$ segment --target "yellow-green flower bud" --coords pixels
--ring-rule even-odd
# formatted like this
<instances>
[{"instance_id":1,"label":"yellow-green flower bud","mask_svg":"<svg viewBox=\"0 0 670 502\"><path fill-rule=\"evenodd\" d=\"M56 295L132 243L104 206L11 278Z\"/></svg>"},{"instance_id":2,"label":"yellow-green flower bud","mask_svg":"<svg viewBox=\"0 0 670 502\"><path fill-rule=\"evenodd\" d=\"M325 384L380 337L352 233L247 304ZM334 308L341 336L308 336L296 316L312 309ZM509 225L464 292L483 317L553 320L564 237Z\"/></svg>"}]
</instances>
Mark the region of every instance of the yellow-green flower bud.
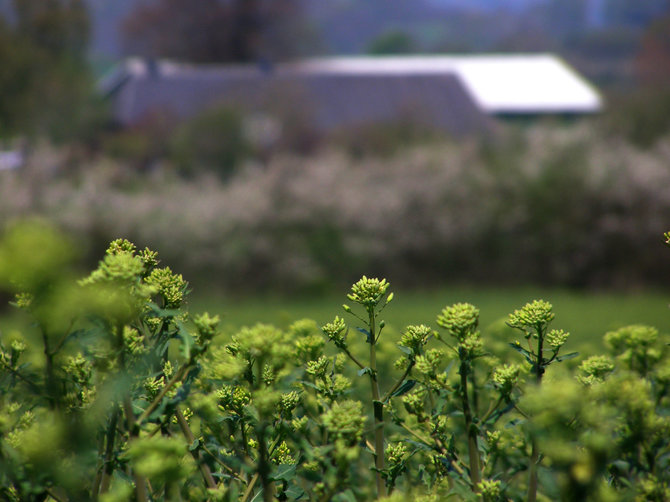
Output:
<instances>
[{"instance_id":1,"label":"yellow-green flower bud","mask_svg":"<svg viewBox=\"0 0 670 502\"><path fill-rule=\"evenodd\" d=\"M347 356L343 353L340 352L335 356L334 367L336 371L340 372L344 369L345 363L347 360Z\"/></svg>"},{"instance_id":2,"label":"yellow-green flower bud","mask_svg":"<svg viewBox=\"0 0 670 502\"><path fill-rule=\"evenodd\" d=\"M445 307L437 318L438 325L447 330L449 334L462 341L468 334L473 333L477 328L479 320L479 310L473 305L466 303L458 303L451 306Z\"/></svg>"},{"instance_id":3,"label":"yellow-green flower bud","mask_svg":"<svg viewBox=\"0 0 670 502\"><path fill-rule=\"evenodd\" d=\"M354 445L358 443L362 437L365 421L365 417L362 413L362 405L359 401L346 400L333 403L332 408L322 415L322 420L324 425L328 431L334 438L343 440L349 445Z\"/></svg>"},{"instance_id":4,"label":"yellow-green flower bud","mask_svg":"<svg viewBox=\"0 0 670 502\"><path fill-rule=\"evenodd\" d=\"M445 355L443 351L438 349L432 349L427 351L425 355L419 355L416 359L416 370L427 376L435 376L439 370Z\"/></svg>"},{"instance_id":5,"label":"yellow-green flower bud","mask_svg":"<svg viewBox=\"0 0 670 502\"><path fill-rule=\"evenodd\" d=\"M294 391L283 394L280 399L279 406L280 415L286 419L290 419L292 412L296 407L300 401L300 397L298 393Z\"/></svg>"},{"instance_id":6,"label":"yellow-green flower bud","mask_svg":"<svg viewBox=\"0 0 670 502\"><path fill-rule=\"evenodd\" d=\"M368 309L373 308L379 303L386 292L389 286L385 279L380 280L376 278L368 278L364 275L358 282L352 285L351 292L347 296L350 300L361 305L362 305Z\"/></svg>"},{"instance_id":7,"label":"yellow-green flower bud","mask_svg":"<svg viewBox=\"0 0 670 502\"><path fill-rule=\"evenodd\" d=\"M520 309L509 315L508 325L512 327L522 329L531 328L541 331L554 319L555 315L552 311L553 308L551 304L543 300L534 300Z\"/></svg>"},{"instance_id":8,"label":"yellow-green flower bud","mask_svg":"<svg viewBox=\"0 0 670 502\"><path fill-rule=\"evenodd\" d=\"M75 357L68 357L67 361L63 368L64 371L71 377L73 381L80 385L86 385L90 380L92 373L92 364L86 360L82 353L78 353Z\"/></svg>"},{"instance_id":9,"label":"yellow-green flower bud","mask_svg":"<svg viewBox=\"0 0 670 502\"><path fill-rule=\"evenodd\" d=\"M322 354L325 343L322 337L317 335L312 334L310 335L302 336L295 341L295 354L299 362L318 359Z\"/></svg>"},{"instance_id":10,"label":"yellow-green flower bud","mask_svg":"<svg viewBox=\"0 0 670 502\"><path fill-rule=\"evenodd\" d=\"M15 293L15 299L13 303L14 306L21 309L29 309L33 301L34 295L30 293L23 292L21 293Z\"/></svg>"},{"instance_id":11,"label":"yellow-green flower bud","mask_svg":"<svg viewBox=\"0 0 670 502\"><path fill-rule=\"evenodd\" d=\"M425 411L424 407L425 405L425 392L421 390L415 391L406 395L402 398L403 404L405 408L408 413L422 417Z\"/></svg>"},{"instance_id":12,"label":"yellow-green flower bud","mask_svg":"<svg viewBox=\"0 0 670 502\"><path fill-rule=\"evenodd\" d=\"M272 456L272 461L278 465L291 464L295 464L296 462L294 458L291 454L291 451L286 442L282 441L277 447L274 452Z\"/></svg>"},{"instance_id":13,"label":"yellow-green flower bud","mask_svg":"<svg viewBox=\"0 0 670 502\"><path fill-rule=\"evenodd\" d=\"M487 502L492 502L498 500L500 496L501 492L501 480L482 480L478 485L480 497Z\"/></svg>"},{"instance_id":14,"label":"yellow-green flower bud","mask_svg":"<svg viewBox=\"0 0 670 502\"><path fill-rule=\"evenodd\" d=\"M272 385L276 381L276 376L274 370L272 366L266 363L263 368L261 377L264 384L268 386Z\"/></svg>"},{"instance_id":15,"label":"yellow-green flower bud","mask_svg":"<svg viewBox=\"0 0 670 502\"><path fill-rule=\"evenodd\" d=\"M350 379L345 376L340 374L336 374L332 380L332 389L335 394L341 394L350 389L352 384Z\"/></svg>"},{"instance_id":16,"label":"yellow-green flower bud","mask_svg":"<svg viewBox=\"0 0 670 502\"><path fill-rule=\"evenodd\" d=\"M407 326L407 327L401 337L400 343L398 344L411 350L415 355L419 353L430 337L434 335L434 333L432 329L424 325L415 326L415 325Z\"/></svg>"},{"instance_id":17,"label":"yellow-green flower bud","mask_svg":"<svg viewBox=\"0 0 670 502\"><path fill-rule=\"evenodd\" d=\"M305 337L312 336L318 333L318 329L317 325L315 321L311 319L301 319L296 321L289 326L288 330L290 334L296 337Z\"/></svg>"},{"instance_id":18,"label":"yellow-green flower bud","mask_svg":"<svg viewBox=\"0 0 670 502\"><path fill-rule=\"evenodd\" d=\"M161 376L152 378L150 377L144 380L143 385L146 392L150 400L152 400L157 397L161 390L165 384L165 380L163 376Z\"/></svg>"},{"instance_id":19,"label":"yellow-green flower bud","mask_svg":"<svg viewBox=\"0 0 670 502\"><path fill-rule=\"evenodd\" d=\"M136 253L136 245L129 241L128 240L119 238L110 242L106 251L106 255L116 255L125 253L132 254Z\"/></svg>"},{"instance_id":20,"label":"yellow-green flower bud","mask_svg":"<svg viewBox=\"0 0 670 502\"><path fill-rule=\"evenodd\" d=\"M399 442L397 443L389 443L385 450L386 458L389 464L389 467L392 468L396 465L400 464L405 460L407 453L407 446L403 443Z\"/></svg>"},{"instance_id":21,"label":"yellow-green flower bud","mask_svg":"<svg viewBox=\"0 0 670 502\"><path fill-rule=\"evenodd\" d=\"M462 339L459 344L459 348L463 350L466 356L470 358L475 357L481 356L483 353L483 343L479 332L475 332L470 334L469 334Z\"/></svg>"},{"instance_id":22,"label":"yellow-green flower bud","mask_svg":"<svg viewBox=\"0 0 670 502\"><path fill-rule=\"evenodd\" d=\"M163 299L166 308L178 308L182 303L186 292L187 284L184 280L181 274L174 274L168 266L164 268L154 269L146 279L147 284L156 288L158 293Z\"/></svg>"},{"instance_id":23,"label":"yellow-green flower bud","mask_svg":"<svg viewBox=\"0 0 670 502\"><path fill-rule=\"evenodd\" d=\"M336 346L341 347L346 346L346 325L343 319L338 316L337 315L333 321L325 325L321 328L323 332L329 340L333 342Z\"/></svg>"},{"instance_id":24,"label":"yellow-green flower bud","mask_svg":"<svg viewBox=\"0 0 670 502\"><path fill-rule=\"evenodd\" d=\"M200 338L199 343L203 341L208 341L212 339L216 333L217 328L220 322L220 319L218 315L212 317L206 312L200 315L197 315L192 319Z\"/></svg>"},{"instance_id":25,"label":"yellow-green flower bud","mask_svg":"<svg viewBox=\"0 0 670 502\"><path fill-rule=\"evenodd\" d=\"M642 325L632 325L624 327L612 332L608 332L604 337L605 344L616 354L623 352L627 348L640 348L647 347L655 343L658 337L658 330L653 327Z\"/></svg>"},{"instance_id":26,"label":"yellow-green flower bud","mask_svg":"<svg viewBox=\"0 0 670 502\"><path fill-rule=\"evenodd\" d=\"M592 356L584 360L579 367L580 374L577 378L583 383L587 385L604 381L608 374L614 370L615 366L613 360L609 357L605 355L598 355L596 356Z\"/></svg>"},{"instance_id":27,"label":"yellow-green flower bud","mask_svg":"<svg viewBox=\"0 0 670 502\"><path fill-rule=\"evenodd\" d=\"M515 364L505 364L505 365L496 369L493 374L493 381L496 387L504 395L509 395L517 382L520 371L520 367Z\"/></svg>"},{"instance_id":28,"label":"yellow-green flower bud","mask_svg":"<svg viewBox=\"0 0 670 502\"><path fill-rule=\"evenodd\" d=\"M555 329L546 334L546 343L556 351L557 351L565 344L570 334L562 330L555 330Z\"/></svg>"},{"instance_id":29,"label":"yellow-green flower bud","mask_svg":"<svg viewBox=\"0 0 670 502\"><path fill-rule=\"evenodd\" d=\"M291 422L291 426L294 431L300 433L304 432L306 430L308 423L308 416L304 416L300 418L294 418Z\"/></svg>"},{"instance_id":30,"label":"yellow-green flower bud","mask_svg":"<svg viewBox=\"0 0 670 502\"><path fill-rule=\"evenodd\" d=\"M159 261L158 258L158 253L148 248L146 248L137 254L142 260L144 264L145 268L145 274L150 273L152 269L156 267Z\"/></svg>"},{"instance_id":31,"label":"yellow-green flower bud","mask_svg":"<svg viewBox=\"0 0 670 502\"><path fill-rule=\"evenodd\" d=\"M145 350L144 339L137 329L126 325L124 326L122 335L125 351L130 354L135 355L142 354Z\"/></svg>"},{"instance_id":32,"label":"yellow-green flower bud","mask_svg":"<svg viewBox=\"0 0 670 502\"><path fill-rule=\"evenodd\" d=\"M309 361L307 364L306 372L316 378L324 378L328 369L330 365L330 359L326 356L321 356L318 360L314 361Z\"/></svg>"}]
</instances>

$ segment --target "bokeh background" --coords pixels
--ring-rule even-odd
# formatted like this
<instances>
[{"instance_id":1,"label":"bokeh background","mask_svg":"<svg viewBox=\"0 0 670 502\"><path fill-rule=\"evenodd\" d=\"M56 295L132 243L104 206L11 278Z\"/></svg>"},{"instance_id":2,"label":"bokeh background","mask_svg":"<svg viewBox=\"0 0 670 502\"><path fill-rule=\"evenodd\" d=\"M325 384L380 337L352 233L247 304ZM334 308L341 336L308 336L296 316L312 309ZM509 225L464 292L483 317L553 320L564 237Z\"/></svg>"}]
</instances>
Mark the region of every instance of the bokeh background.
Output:
<instances>
[{"instance_id":1,"label":"bokeh background","mask_svg":"<svg viewBox=\"0 0 670 502\"><path fill-rule=\"evenodd\" d=\"M426 290L458 284L505 288L531 285L587 291L637 291L668 286L670 258L662 233L670 228L670 0L365 0L1 0L0 13L0 226L35 215L49 220L75 239L83 268L95 265L109 241L120 236L160 251L163 263L184 274L196 291L232 295L317 295L340 291L363 274L386 277L397 289ZM604 109L595 115L495 117L493 132L454 136L401 120L330 132L314 131L303 119L300 96L276 101L282 132L261 145L248 134L248 116L233 106L212 107L184 121L157 115L128 127L114 122L114 107L100 84L132 56L150 65L159 61L211 65L248 65L263 71L300 58L347 55L478 54L485 53L551 53L560 56L590 81L603 97Z\"/></svg>"}]
</instances>

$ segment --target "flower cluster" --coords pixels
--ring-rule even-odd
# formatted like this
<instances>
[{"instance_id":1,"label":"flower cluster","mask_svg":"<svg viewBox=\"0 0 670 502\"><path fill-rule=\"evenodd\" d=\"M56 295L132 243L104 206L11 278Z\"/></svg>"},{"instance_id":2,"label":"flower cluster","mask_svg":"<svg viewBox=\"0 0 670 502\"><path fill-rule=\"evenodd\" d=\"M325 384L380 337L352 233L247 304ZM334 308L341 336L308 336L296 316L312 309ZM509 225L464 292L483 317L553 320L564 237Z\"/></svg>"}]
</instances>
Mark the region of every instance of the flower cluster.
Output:
<instances>
[{"instance_id":1,"label":"flower cluster","mask_svg":"<svg viewBox=\"0 0 670 502\"><path fill-rule=\"evenodd\" d=\"M548 345L557 351L563 346L569 337L569 333L562 330L557 330L555 329L548 332L545 338Z\"/></svg>"},{"instance_id":2,"label":"flower cluster","mask_svg":"<svg viewBox=\"0 0 670 502\"><path fill-rule=\"evenodd\" d=\"M146 279L147 284L154 287L163 300L165 307L171 309L180 307L183 301L186 292L187 284L184 280L181 274L174 274L168 266L164 268L155 268Z\"/></svg>"},{"instance_id":3,"label":"flower cluster","mask_svg":"<svg viewBox=\"0 0 670 502\"><path fill-rule=\"evenodd\" d=\"M479 310L474 306L468 303L459 303L445 307L437 318L437 324L446 330L461 342L469 335L475 332L478 326L479 318Z\"/></svg>"},{"instance_id":4,"label":"flower cluster","mask_svg":"<svg viewBox=\"0 0 670 502\"><path fill-rule=\"evenodd\" d=\"M589 385L597 382L601 382L614 370L615 366L613 361L608 355L595 355L584 360L579 367L580 375L578 375L578 379L584 384Z\"/></svg>"},{"instance_id":5,"label":"flower cluster","mask_svg":"<svg viewBox=\"0 0 670 502\"><path fill-rule=\"evenodd\" d=\"M364 275L359 281L352 285L351 292L347 296L350 300L363 306L369 309L377 306L385 294L389 286L385 279L380 280L376 278L368 278ZM388 298L387 302L391 300Z\"/></svg>"},{"instance_id":6,"label":"flower cluster","mask_svg":"<svg viewBox=\"0 0 670 502\"><path fill-rule=\"evenodd\" d=\"M552 311L553 308L551 304L543 300L534 300L520 309L514 311L514 313L510 314L508 320L508 325L512 327L524 330L530 337L530 332L527 331L528 328L534 329L538 332L543 331L550 322L554 319L555 315Z\"/></svg>"},{"instance_id":7,"label":"flower cluster","mask_svg":"<svg viewBox=\"0 0 670 502\"><path fill-rule=\"evenodd\" d=\"M217 328L220 322L219 315L211 316L206 312L204 313L193 317L193 322L196 328L199 339L198 341L202 343L211 340L216 333Z\"/></svg>"},{"instance_id":8,"label":"flower cluster","mask_svg":"<svg viewBox=\"0 0 670 502\"><path fill-rule=\"evenodd\" d=\"M421 351L428 341L430 337L434 336L434 331L430 328L422 324L417 326L413 325L407 326L407 327L401 337L399 345L411 350L412 355L417 355L421 353Z\"/></svg>"},{"instance_id":9,"label":"flower cluster","mask_svg":"<svg viewBox=\"0 0 670 502\"><path fill-rule=\"evenodd\" d=\"M502 395L509 396L512 390L517 383L521 368L515 364L506 364L501 367L495 369L492 377L495 385Z\"/></svg>"},{"instance_id":10,"label":"flower cluster","mask_svg":"<svg viewBox=\"0 0 670 502\"><path fill-rule=\"evenodd\" d=\"M343 319L338 316L331 322L326 324L321 328L323 332L329 340L333 342L337 347L342 348L346 346L346 325Z\"/></svg>"},{"instance_id":11,"label":"flower cluster","mask_svg":"<svg viewBox=\"0 0 670 502\"><path fill-rule=\"evenodd\" d=\"M362 405L359 401L346 400L333 403L332 408L322 415L322 420L324 425L328 432L338 440L342 440L349 445L354 445L358 443L362 436L365 423L365 417L362 413Z\"/></svg>"}]
</instances>

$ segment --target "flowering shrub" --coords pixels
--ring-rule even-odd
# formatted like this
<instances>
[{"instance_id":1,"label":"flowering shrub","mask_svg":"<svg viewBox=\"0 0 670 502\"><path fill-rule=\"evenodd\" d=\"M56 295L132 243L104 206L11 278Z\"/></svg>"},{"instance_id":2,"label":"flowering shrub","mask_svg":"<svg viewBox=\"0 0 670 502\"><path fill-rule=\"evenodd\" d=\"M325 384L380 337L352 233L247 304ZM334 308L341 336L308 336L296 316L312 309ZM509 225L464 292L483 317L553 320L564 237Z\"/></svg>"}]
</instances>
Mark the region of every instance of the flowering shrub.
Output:
<instances>
[{"instance_id":1,"label":"flowering shrub","mask_svg":"<svg viewBox=\"0 0 670 502\"><path fill-rule=\"evenodd\" d=\"M142 174L129 166L98 158L76 168L65 150L38 149L30 155L24 169L0 172L0 226L27 215L41 215L80 238L90 267L94 267L109 241L119 235L161 251L162 258L200 288L211 286L233 293L291 289L309 293L344 288L364 274L387 278L396 287L440 285L448 281L632 288L645 284L662 286L670 271L659 237L670 218L670 135L650 150L640 151L624 141L601 134L591 123L579 121L571 126L532 125L519 131L504 129L505 134L495 142L445 141L401 149L393 156L352 158L338 148L320 151L306 157L278 155L261 164L240 165L236 175L224 182L202 173L186 180L176 177L168 164Z\"/></svg>"},{"instance_id":2,"label":"flowering shrub","mask_svg":"<svg viewBox=\"0 0 670 502\"><path fill-rule=\"evenodd\" d=\"M649 326L630 326L604 335L608 353L583 358L576 366L561 363L578 355L563 350L572 337L553 326L555 316L551 304L538 299L509 314L508 325L519 331L519 339L510 341L507 361L492 355L478 329L479 309L465 302L445 307L432 323L407 326L396 340L397 359L393 365L377 364L389 356L383 313L393 302L388 281L364 277L352 286L342 314L320 328L311 320L298 320L285 330L263 324L247 327L227 339L217 331L219 317L188 312L186 280L162 265L156 253L120 239L111 243L95 271L77 281L67 241L47 226L36 224L12 228L0 245L0 284L15 294L14 304L34 320L33 328L1 333L0 352L0 495L3 500L91 500L110 501L189 500L262 501L283 500L445 500L668 500L670 496L670 350L667 337Z\"/></svg>"}]
</instances>

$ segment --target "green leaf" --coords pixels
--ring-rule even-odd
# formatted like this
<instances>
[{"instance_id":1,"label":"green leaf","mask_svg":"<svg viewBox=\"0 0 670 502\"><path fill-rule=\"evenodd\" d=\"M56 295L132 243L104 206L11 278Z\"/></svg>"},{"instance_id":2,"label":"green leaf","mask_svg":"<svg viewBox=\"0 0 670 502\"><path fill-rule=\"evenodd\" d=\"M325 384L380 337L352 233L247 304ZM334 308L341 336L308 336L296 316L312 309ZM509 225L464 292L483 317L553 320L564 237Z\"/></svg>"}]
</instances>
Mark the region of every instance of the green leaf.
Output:
<instances>
[{"instance_id":1,"label":"green leaf","mask_svg":"<svg viewBox=\"0 0 670 502\"><path fill-rule=\"evenodd\" d=\"M369 331L363 328L357 327L356 329L363 334L366 335L366 342L368 343L372 343L372 340L371 335Z\"/></svg>"},{"instance_id":2,"label":"green leaf","mask_svg":"<svg viewBox=\"0 0 670 502\"><path fill-rule=\"evenodd\" d=\"M277 466L276 470L272 473L271 478L276 481L280 480L289 481L295 477L296 465L294 464L282 464Z\"/></svg>"},{"instance_id":3,"label":"green leaf","mask_svg":"<svg viewBox=\"0 0 670 502\"><path fill-rule=\"evenodd\" d=\"M420 450L429 451L433 449L429 446L423 443L418 442L411 440L404 440L404 442L411 445Z\"/></svg>"},{"instance_id":4,"label":"green leaf","mask_svg":"<svg viewBox=\"0 0 670 502\"><path fill-rule=\"evenodd\" d=\"M195 341L194 339L182 323L178 321L177 325L178 329L178 335L182 342L181 347L182 353L184 357L187 361L191 359L191 350L195 345Z\"/></svg>"},{"instance_id":5,"label":"green leaf","mask_svg":"<svg viewBox=\"0 0 670 502\"><path fill-rule=\"evenodd\" d=\"M399 350L407 355L411 355L412 354L412 350L410 348L400 345L397 346Z\"/></svg>"},{"instance_id":6,"label":"green leaf","mask_svg":"<svg viewBox=\"0 0 670 502\"><path fill-rule=\"evenodd\" d=\"M402 395L408 392L415 386L416 382L416 380L406 380L398 389L391 394L391 397L397 397Z\"/></svg>"},{"instance_id":7,"label":"green leaf","mask_svg":"<svg viewBox=\"0 0 670 502\"><path fill-rule=\"evenodd\" d=\"M153 314L157 317L162 318L173 318L183 313L181 309L165 309L161 308L157 305L151 301L148 305Z\"/></svg>"},{"instance_id":8,"label":"green leaf","mask_svg":"<svg viewBox=\"0 0 670 502\"><path fill-rule=\"evenodd\" d=\"M578 356L579 354L579 352L572 352L565 355L557 357L555 360L555 361L560 362L574 358Z\"/></svg>"},{"instance_id":9,"label":"green leaf","mask_svg":"<svg viewBox=\"0 0 670 502\"><path fill-rule=\"evenodd\" d=\"M530 364L534 364L534 362L532 358L533 357L531 353L527 350L522 347L517 343L509 343L510 346L522 354L525 358Z\"/></svg>"},{"instance_id":10,"label":"green leaf","mask_svg":"<svg viewBox=\"0 0 670 502\"><path fill-rule=\"evenodd\" d=\"M364 367L357 372L358 376L361 376L365 374L372 374L372 369L369 367Z\"/></svg>"},{"instance_id":11,"label":"green leaf","mask_svg":"<svg viewBox=\"0 0 670 502\"><path fill-rule=\"evenodd\" d=\"M289 499L294 500L298 500L307 495L303 489L296 485L290 485L287 490L284 491L284 493Z\"/></svg>"},{"instance_id":12,"label":"green leaf","mask_svg":"<svg viewBox=\"0 0 670 502\"><path fill-rule=\"evenodd\" d=\"M351 489L347 489L347 490L343 492L336 495L332 500L335 502L357 502L356 498L352 490Z\"/></svg>"},{"instance_id":13,"label":"green leaf","mask_svg":"<svg viewBox=\"0 0 670 502\"><path fill-rule=\"evenodd\" d=\"M191 444L189 447L189 451L193 452L194 451L199 447L200 443L199 439L196 438Z\"/></svg>"}]
</instances>

